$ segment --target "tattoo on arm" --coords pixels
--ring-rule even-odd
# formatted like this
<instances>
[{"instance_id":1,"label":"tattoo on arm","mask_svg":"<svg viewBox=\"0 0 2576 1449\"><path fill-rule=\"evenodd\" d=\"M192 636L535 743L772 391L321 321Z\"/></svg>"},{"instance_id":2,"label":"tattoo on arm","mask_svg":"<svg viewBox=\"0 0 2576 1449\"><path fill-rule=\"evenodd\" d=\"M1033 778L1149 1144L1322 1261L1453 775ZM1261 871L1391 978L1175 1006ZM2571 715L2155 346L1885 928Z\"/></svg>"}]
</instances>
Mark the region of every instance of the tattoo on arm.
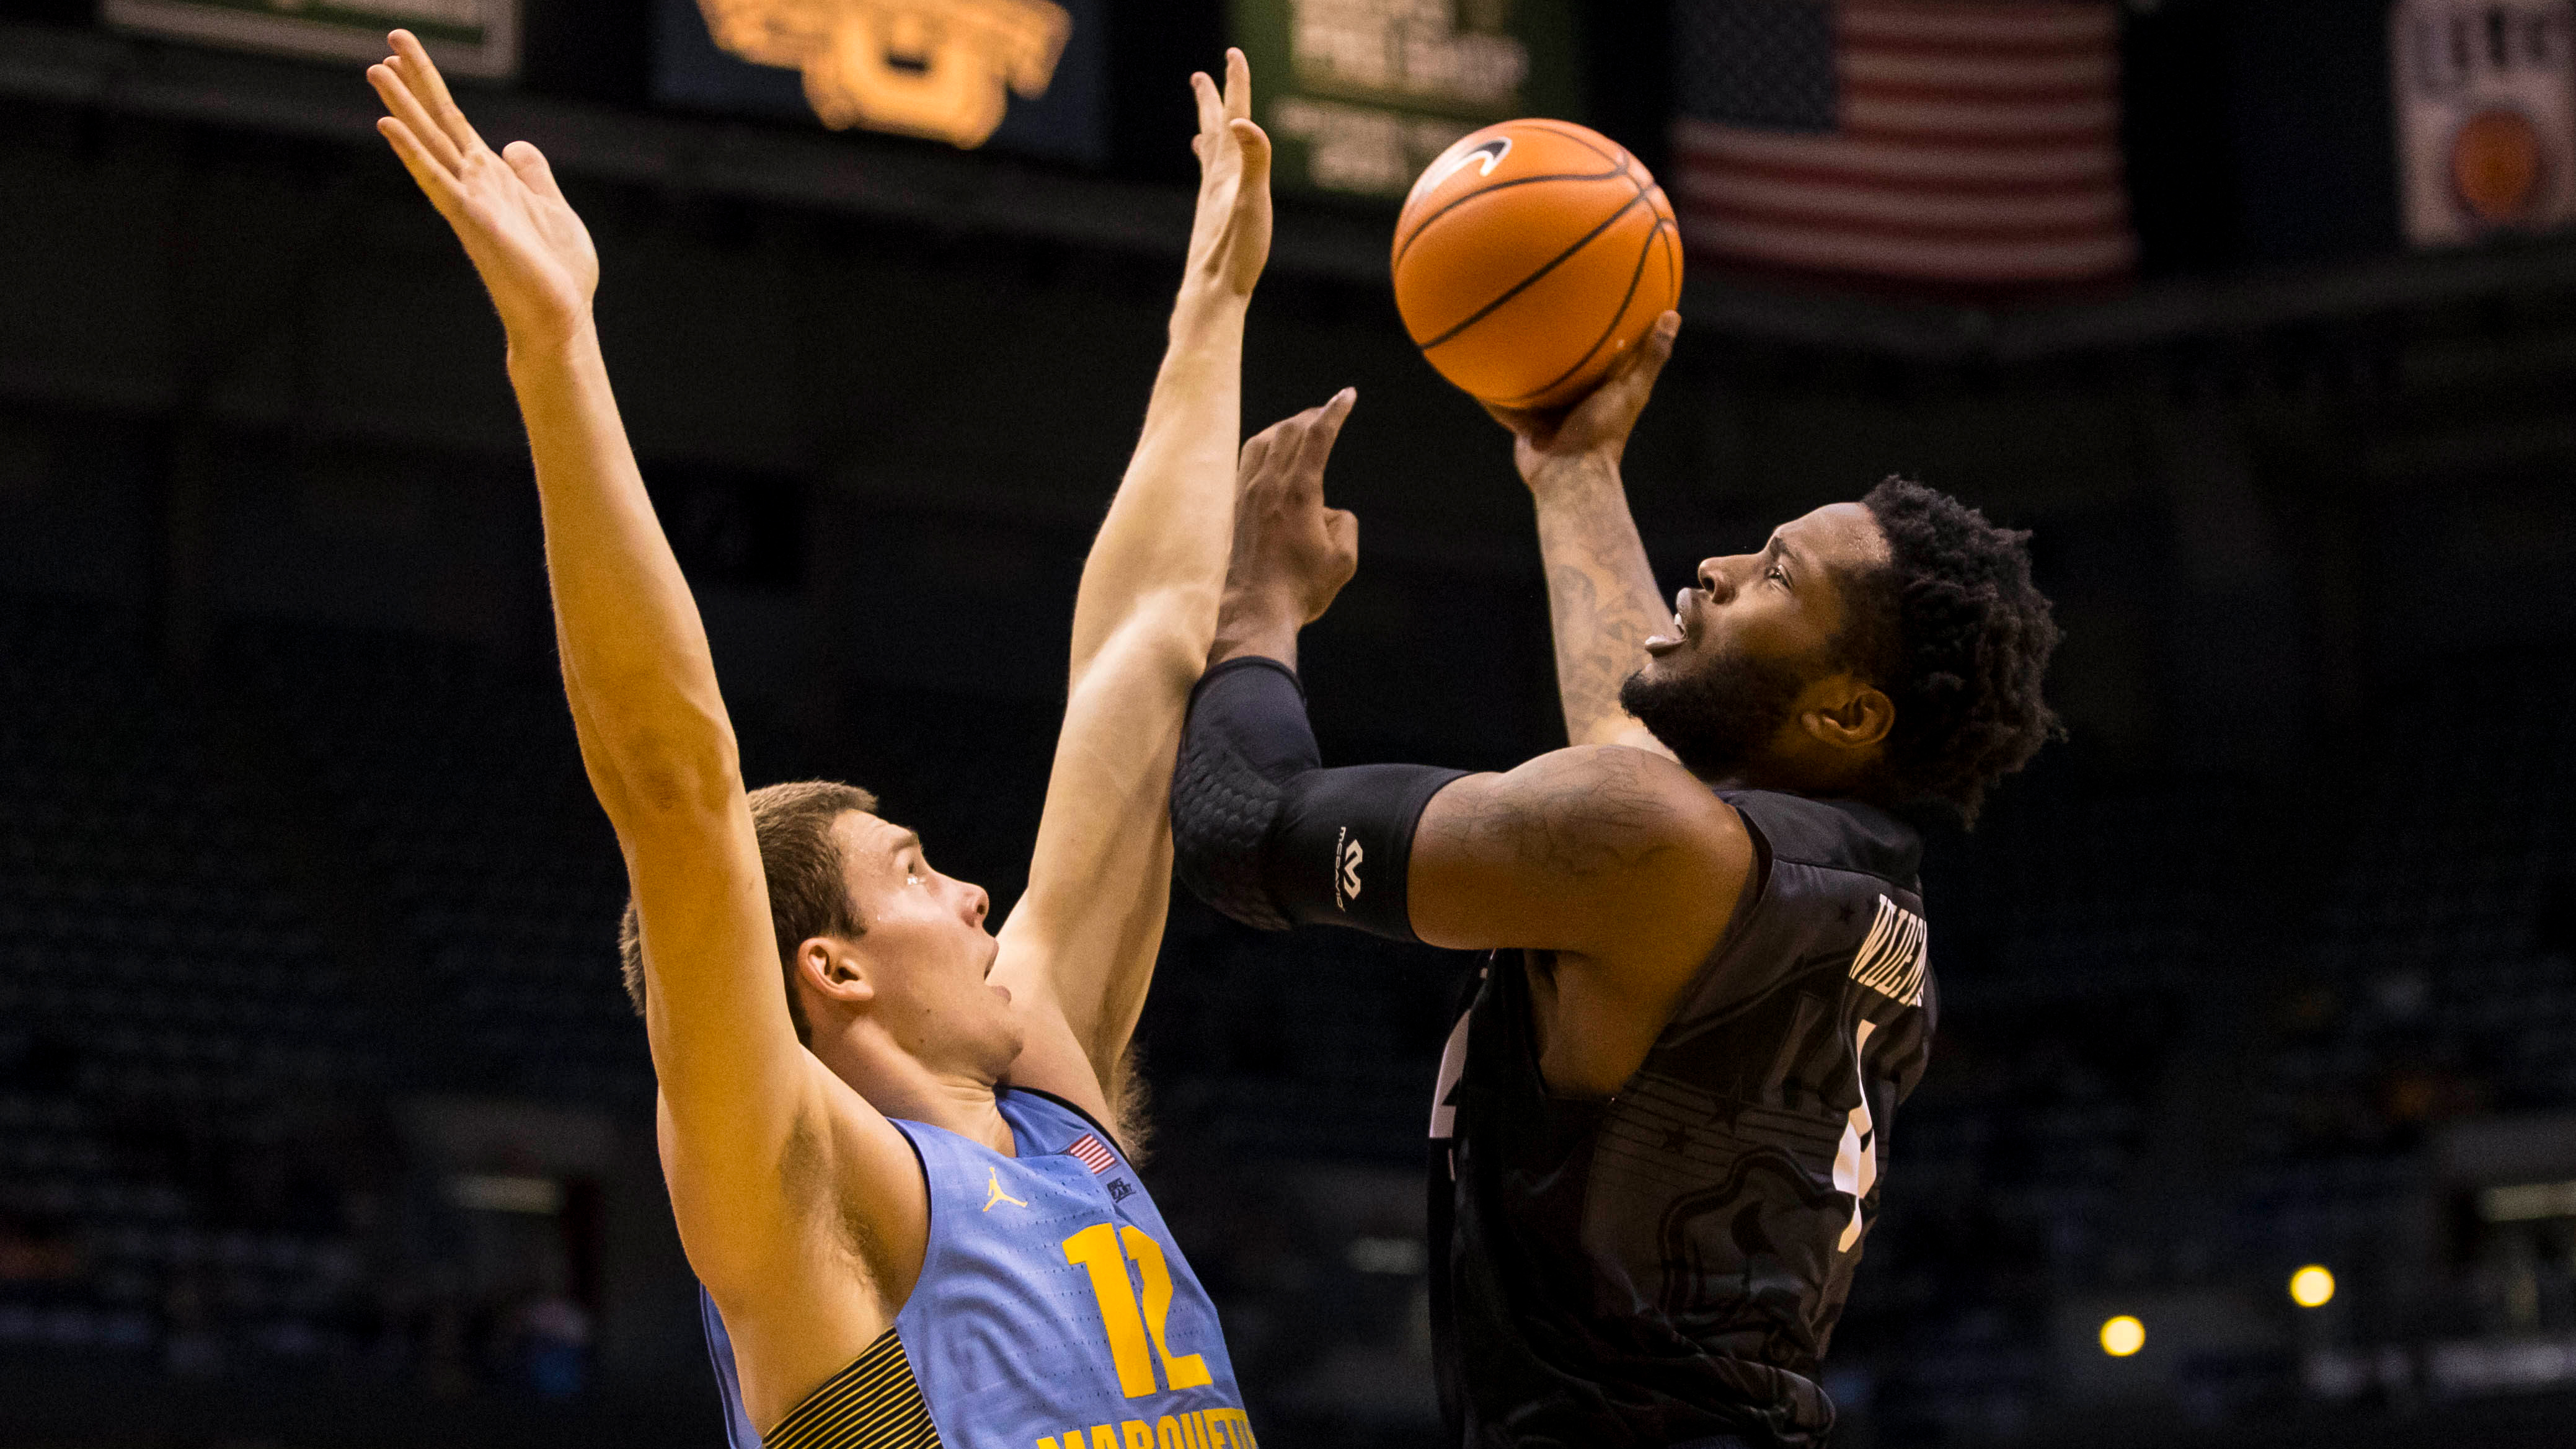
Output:
<instances>
[{"instance_id":1,"label":"tattoo on arm","mask_svg":"<svg viewBox=\"0 0 2576 1449\"><path fill-rule=\"evenodd\" d=\"M1670 828L1672 811L1646 774L1654 758L1634 751L1602 750L1542 758L1492 786L1463 795L1458 811L1437 823L1469 857L1500 861L1571 880L1586 881L1639 868L1675 846Z\"/></svg>"},{"instance_id":2,"label":"tattoo on arm","mask_svg":"<svg viewBox=\"0 0 2576 1449\"><path fill-rule=\"evenodd\" d=\"M1641 661L1643 640L1659 628L1664 612L1616 470L1596 463L1579 477L1563 479L1537 496L1540 539L1548 579L1552 628L1561 701L1572 744L1608 742L1628 721L1618 702L1619 686Z\"/></svg>"}]
</instances>

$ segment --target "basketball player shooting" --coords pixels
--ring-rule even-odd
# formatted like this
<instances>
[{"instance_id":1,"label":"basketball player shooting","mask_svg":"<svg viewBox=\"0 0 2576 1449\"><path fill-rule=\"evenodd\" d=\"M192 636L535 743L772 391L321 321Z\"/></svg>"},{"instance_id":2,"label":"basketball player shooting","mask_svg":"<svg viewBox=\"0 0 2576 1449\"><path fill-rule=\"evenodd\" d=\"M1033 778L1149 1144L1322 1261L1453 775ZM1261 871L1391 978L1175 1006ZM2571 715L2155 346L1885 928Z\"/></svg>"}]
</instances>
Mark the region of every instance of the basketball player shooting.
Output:
<instances>
[{"instance_id":1,"label":"basketball player shooting","mask_svg":"<svg viewBox=\"0 0 2576 1449\"><path fill-rule=\"evenodd\" d=\"M708 1321L736 1448L1217 1449L1252 1443L1213 1308L1109 1129L1123 1105L1119 1069L1151 977L1170 889L1165 797L1188 695L1211 646L1231 537L1244 311L1269 245L1268 141L1250 120L1244 58L1230 52L1224 88L1195 75L1202 177L1180 294L1138 446L1087 559L1075 604L1068 702L1024 898L996 939L983 890L937 872L916 835L879 817L864 791L816 781L746 792L702 625L649 501L614 403L590 309L599 268L589 237L532 145L492 152L467 122L416 39L394 31L394 56L368 72L388 111L379 128L464 246L499 311L534 460L564 680L587 773L619 839L634 894L623 945L659 1082L659 1147L683 1245L713 1304Z\"/></svg>"},{"instance_id":2,"label":"basketball player shooting","mask_svg":"<svg viewBox=\"0 0 2576 1449\"><path fill-rule=\"evenodd\" d=\"M1570 746L1498 775L1394 764L1323 768L1295 670L1299 629L1323 614L1356 567L1356 523L1321 500L1329 428L1318 422L1245 462L1232 567L1210 667L1195 696L1171 798L1181 877L1208 903L1251 926L1330 924L1491 954L1444 1050L1432 1118L1430 1253L1436 1366L1453 1442L1465 1445L1736 1449L1823 1444L1834 1416L1817 1374L1876 1208L1887 1125L1925 1067L1936 1005L1918 877L1921 840L1893 808L1942 804L1971 820L1988 786L2023 765L2055 728L2039 687L2057 632L2030 575L2024 540L1941 493L1899 479L1779 525L1756 552L1705 559L1668 605L1661 603L1623 492L1621 453L1679 328L1671 313L1567 414L1503 414L1537 508Z\"/></svg>"}]
</instances>

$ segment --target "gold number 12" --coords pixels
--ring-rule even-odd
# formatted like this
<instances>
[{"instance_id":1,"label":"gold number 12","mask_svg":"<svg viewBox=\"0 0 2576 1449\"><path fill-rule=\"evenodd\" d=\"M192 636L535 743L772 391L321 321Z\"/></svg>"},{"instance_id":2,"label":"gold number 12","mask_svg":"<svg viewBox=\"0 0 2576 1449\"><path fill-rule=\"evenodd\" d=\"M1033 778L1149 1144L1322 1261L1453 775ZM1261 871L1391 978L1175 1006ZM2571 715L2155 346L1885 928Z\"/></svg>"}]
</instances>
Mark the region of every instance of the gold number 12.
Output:
<instances>
[{"instance_id":1,"label":"gold number 12","mask_svg":"<svg viewBox=\"0 0 2576 1449\"><path fill-rule=\"evenodd\" d=\"M1164 1380L1172 1391L1211 1384L1212 1377L1201 1354L1172 1354L1166 1340L1167 1317L1175 1290L1165 1254L1151 1237L1135 1227L1101 1223L1087 1228L1062 1241L1066 1262L1086 1268L1096 1297L1123 1395L1131 1399L1154 1393L1157 1384L1147 1346L1149 1333L1153 1355L1161 1358ZM1132 1256L1142 1277L1142 1308L1126 1270L1126 1260Z\"/></svg>"}]
</instances>

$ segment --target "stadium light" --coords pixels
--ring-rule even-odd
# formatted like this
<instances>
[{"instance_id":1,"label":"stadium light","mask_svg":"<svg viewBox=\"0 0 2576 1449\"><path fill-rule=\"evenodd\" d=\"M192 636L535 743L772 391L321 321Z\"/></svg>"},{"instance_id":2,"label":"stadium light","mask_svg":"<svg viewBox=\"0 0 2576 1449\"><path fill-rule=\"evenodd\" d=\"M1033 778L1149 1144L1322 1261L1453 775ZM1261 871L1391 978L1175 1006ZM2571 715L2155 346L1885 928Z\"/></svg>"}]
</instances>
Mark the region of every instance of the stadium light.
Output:
<instances>
[{"instance_id":1,"label":"stadium light","mask_svg":"<svg viewBox=\"0 0 2576 1449\"><path fill-rule=\"evenodd\" d=\"M2333 1298L2336 1288L2334 1276L2325 1266L2312 1264L2298 1269L2289 1278L2288 1291L2292 1301L2302 1308L2315 1309L2323 1306Z\"/></svg>"},{"instance_id":2,"label":"stadium light","mask_svg":"<svg viewBox=\"0 0 2576 1449\"><path fill-rule=\"evenodd\" d=\"M2101 1347L2106 1354L2116 1358L2132 1356L2141 1350L2145 1341L2145 1331L2141 1320L2134 1316L2120 1315L2109 1319L2102 1325L2099 1336Z\"/></svg>"}]
</instances>

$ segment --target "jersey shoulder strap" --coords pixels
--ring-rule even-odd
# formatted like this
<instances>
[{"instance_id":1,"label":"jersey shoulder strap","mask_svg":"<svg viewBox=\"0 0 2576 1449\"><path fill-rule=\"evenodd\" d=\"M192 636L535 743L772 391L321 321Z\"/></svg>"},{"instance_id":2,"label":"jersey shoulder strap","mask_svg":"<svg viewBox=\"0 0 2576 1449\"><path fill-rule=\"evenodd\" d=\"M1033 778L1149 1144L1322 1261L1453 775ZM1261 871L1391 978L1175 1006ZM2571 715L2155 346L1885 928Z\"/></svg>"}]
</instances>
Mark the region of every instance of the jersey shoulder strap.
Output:
<instances>
[{"instance_id":1,"label":"jersey shoulder strap","mask_svg":"<svg viewBox=\"0 0 2576 1449\"><path fill-rule=\"evenodd\" d=\"M1911 890L1920 875L1922 840L1916 829L1879 807L1855 800L1828 800L1765 790L1721 790L1717 794L1745 818L1773 861L1861 872Z\"/></svg>"},{"instance_id":2,"label":"jersey shoulder strap","mask_svg":"<svg viewBox=\"0 0 2576 1449\"><path fill-rule=\"evenodd\" d=\"M743 1404L735 1358L728 1331L711 1297L702 1284L698 1286L698 1297L707 1346L722 1405L730 1449L763 1449L761 1436L749 1420Z\"/></svg>"}]
</instances>

